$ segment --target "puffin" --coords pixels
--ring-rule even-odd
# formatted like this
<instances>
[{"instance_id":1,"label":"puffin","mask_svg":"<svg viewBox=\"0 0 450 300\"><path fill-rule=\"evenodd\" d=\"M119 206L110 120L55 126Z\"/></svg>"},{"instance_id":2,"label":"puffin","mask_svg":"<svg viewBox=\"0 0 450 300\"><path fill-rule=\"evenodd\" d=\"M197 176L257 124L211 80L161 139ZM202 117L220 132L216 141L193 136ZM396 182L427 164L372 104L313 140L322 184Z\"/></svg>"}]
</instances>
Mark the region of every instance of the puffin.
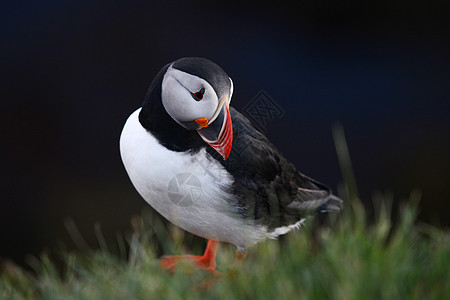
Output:
<instances>
[{"instance_id":1,"label":"puffin","mask_svg":"<svg viewBox=\"0 0 450 300\"><path fill-rule=\"evenodd\" d=\"M155 76L146 94L142 106L132 113L126 121L120 137L120 153L125 168L132 183L142 198L167 220L184 230L208 240L205 252L202 256L188 255L163 256L160 260L161 268L173 272L182 261L188 260L197 268L216 272L216 255L220 242L231 243L237 247L236 259L244 259L248 248L265 239L274 239L300 227L307 217L321 212L338 211L342 208L342 200L333 194L329 187L299 172L261 132L242 114L230 106L233 90L233 81L222 68L208 59L196 57L185 57L165 65Z\"/></svg>"}]
</instances>

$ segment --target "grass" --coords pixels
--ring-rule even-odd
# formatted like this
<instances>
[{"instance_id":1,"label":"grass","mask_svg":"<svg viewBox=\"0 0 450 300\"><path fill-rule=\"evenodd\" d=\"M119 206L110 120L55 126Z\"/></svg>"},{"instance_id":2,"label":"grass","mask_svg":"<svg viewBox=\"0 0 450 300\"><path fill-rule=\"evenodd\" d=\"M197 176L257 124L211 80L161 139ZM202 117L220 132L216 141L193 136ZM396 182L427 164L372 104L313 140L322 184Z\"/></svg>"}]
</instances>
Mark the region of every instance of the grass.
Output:
<instances>
[{"instance_id":1,"label":"grass","mask_svg":"<svg viewBox=\"0 0 450 300\"><path fill-rule=\"evenodd\" d=\"M330 216L323 226L313 226L312 219L299 231L290 233L280 240L269 240L250 248L246 260L235 269L231 268L235 250L234 246L222 244L218 256L218 269L225 275L215 278L207 272L169 274L161 271L155 252L155 240L163 245L164 253L171 254L185 253L182 231L173 228L168 231L154 214L148 214L132 220L134 231L127 239L118 239L120 254L112 254L98 229L94 228L100 244L100 250L89 250L72 224L68 224L73 237L82 250L62 253L64 262L63 271L57 270L54 263L45 255L29 262L35 272L29 272L11 263L4 264L0 276L0 299L196 299L200 298L215 299L448 299L450 295L450 253L449 232L417 221L417 208L420 196L414 191L408 202L399 209L395 225L391 219L391 200L379 195L374 198L375 220L368 221L365 212L358 200L356 186L347 185L345 189L346 207L340 215ZM348 153L342 133L338 127L335 132L340 161L345 163ZM350 168L343 166L344 177L349 182L354 181ZM208 290L199 287L208 282L212 283Z\"/></svg>"},{"instance_id":2,"label":"grass","mask_svg":"<svg viewBox=\"0 0 450 300\"><path fill-rule=\"evenodd\" d=\"M415 225L416 210L410 205L402 207L398 224L393 228L385 207L380 211L376 222L368 227L362 207L354 204L334 226L324 226L314 231L308 225L299 232L291 233L281 241L266 241L250 249L246 260L236 270L230 267L234 257L234 247L222 244L218 258L218 269L225 273L223 277L212 277L206 271L192 274L176 273L172 275L161 271L150 238L154 231L154 220L144 218L135 220L143 227L136 230L129 241L130 251L128 258L112 254L105 250L93 250L81 253L65 253L65 266L62 276L48 258L44 256L32 264L37 275L31 274L12 264L6 265L1 275L0 288L0 299L149 299L156 298L183 299L210 298L301 299L448 299L450 276L450 246L448 233L425 224ZM176 231L171 233L173 252L183 252L179 244L180 234ZM192 288L208 280L216 280L208 291Z\"/></svg>"}]
</instances>

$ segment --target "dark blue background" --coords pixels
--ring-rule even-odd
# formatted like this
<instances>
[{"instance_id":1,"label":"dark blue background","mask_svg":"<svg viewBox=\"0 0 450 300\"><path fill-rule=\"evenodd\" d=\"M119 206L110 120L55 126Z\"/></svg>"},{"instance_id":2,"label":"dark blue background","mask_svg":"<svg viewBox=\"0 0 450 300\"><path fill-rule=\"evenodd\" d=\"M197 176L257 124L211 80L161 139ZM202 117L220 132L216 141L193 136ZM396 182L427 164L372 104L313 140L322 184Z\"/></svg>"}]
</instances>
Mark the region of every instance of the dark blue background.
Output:
<instances>
[{"instance_id":1,"label":"dark blue background","mask_svg":"<svg viewBox=\"0 0 450 300\"><path fill-rule=\"evenodd\" d=\"M332 125L339 122L345 129L358 185L363 199L368 202L374 192L393 193L396 202L407 198L415 187L423 192L421 219L448 225L449 133L449 6L447 1L419 3L408 1L378 1L359 3L351 1L302 1L296 7L270 1L251 5L238 2L167 2L163 4L144 1L9 1L1 6L0 154L1 174L0 230L0 256L22 260L26 253L38 253L45 247L53 248L59 240L68 240L62 221L67 217L73 218L84 236L94 245L93 223L100 222L107 238L112 239L115 233L128 230L130 217L146 206L129 181L119 156L118 139L125 120L141 103L152 78L164 64L184 56L206 57L218 63L234 79L235 89L232 105L241 110L263 89L285 112L282 117L267 124L267 135L302 172L330 185L334 190L342 180L331 134Z\"/></svg>"}]
</instances>

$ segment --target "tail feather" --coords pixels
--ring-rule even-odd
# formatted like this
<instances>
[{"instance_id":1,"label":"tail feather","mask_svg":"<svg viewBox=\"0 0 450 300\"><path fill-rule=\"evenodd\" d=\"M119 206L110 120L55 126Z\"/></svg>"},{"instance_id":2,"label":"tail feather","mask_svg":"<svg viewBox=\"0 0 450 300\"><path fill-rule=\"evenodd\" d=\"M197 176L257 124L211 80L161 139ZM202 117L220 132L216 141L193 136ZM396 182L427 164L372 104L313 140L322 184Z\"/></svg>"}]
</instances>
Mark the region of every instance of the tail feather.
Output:
<instances>
[{"instance_id":1,"label":"tail feather","mask_svg":"<svg viewBox=\"0 0 450 300\"><path fill-rule=\"evenodd\" d=\"M343 207L343 202L341 199L334 195L330 194L327 199L326 202L316 209L316 212L321 212L340 211Z\"/></svg>"}]
</instances>

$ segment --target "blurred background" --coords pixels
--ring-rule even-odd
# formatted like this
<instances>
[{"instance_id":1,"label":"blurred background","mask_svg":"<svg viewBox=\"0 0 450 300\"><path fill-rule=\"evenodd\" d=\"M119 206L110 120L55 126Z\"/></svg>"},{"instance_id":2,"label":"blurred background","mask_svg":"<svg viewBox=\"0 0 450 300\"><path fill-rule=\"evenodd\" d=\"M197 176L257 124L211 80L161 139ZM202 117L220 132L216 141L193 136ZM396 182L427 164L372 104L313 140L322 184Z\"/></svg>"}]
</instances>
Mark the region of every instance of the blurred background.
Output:
<instances>
[{"instance_id":1,"label":"blurred background","mask_svg":"<svg viewBox=\"0 0 450 300\"><path fill-rule=\"evenodd\" d=\"M94 0L90 1L8 1L1 3L0 158L0 256L21 263L26 254L37 254L46 249L54 249L61 242L71 246L63 221L72 218L88 242L95 247L94 223L99 222L107 240L114 240L115 233L130 230L130 217L140 214L147 205L135 191L122 165L118 145L121 130L129 114L140 106L151 80L162 66L180 57L197 56L208 58L220 65L233 79L235 87L232 105L242 111L262 89L285 113L266 124L266 133L272 141L302 172L327 184L335 190L342 180L331 132L333 124L340 123L344 127L361 198L368 203L375 192L392 195L397 202L408 199L412 190L419 189L423 194L420 219L448 227L450 162L449 155L449 82L450 77L449 2L373 1L302 1L293 6L272 1L251 5L231 1L215 2L171 2Z\"/></svg>"}]
</instances>

